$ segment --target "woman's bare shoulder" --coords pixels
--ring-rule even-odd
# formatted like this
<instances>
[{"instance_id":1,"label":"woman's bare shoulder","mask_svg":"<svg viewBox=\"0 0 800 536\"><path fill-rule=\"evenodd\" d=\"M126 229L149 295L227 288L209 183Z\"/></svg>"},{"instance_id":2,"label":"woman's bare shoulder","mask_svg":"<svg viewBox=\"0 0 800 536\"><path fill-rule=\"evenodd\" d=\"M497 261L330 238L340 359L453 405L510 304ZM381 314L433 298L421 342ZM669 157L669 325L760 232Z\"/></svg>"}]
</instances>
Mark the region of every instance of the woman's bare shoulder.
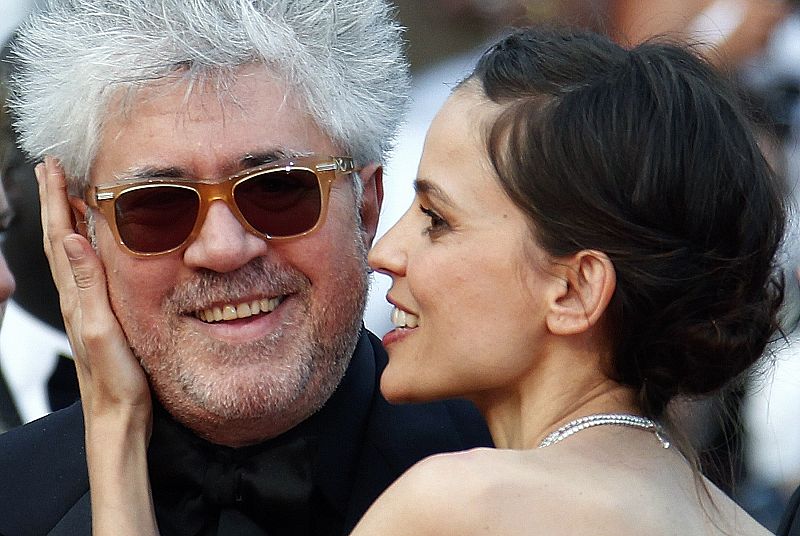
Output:
<instances>
[{"instance_id":1,"label":"woman's bare shoulder","mask_svg":"<svg viewBox=\"0 0 800 536\"><path fill-rule=\"evenodd\" d=\"M487 506L482 499L497 479L497 473L494 469L497 462L497 451L490 449L475 449L468 451L435 455L418 462L383 493L367 512L352 534L358 536L378 534L385 536L414 534L420 536L458 534L467 535L478 532L481 527L486 535L486 528L480 521Z\"/></svg>"},{"instance_id":2,"label":"woman's bare shoulder","mask_svg":"<svg viewBox=\"0 0 800 536\"><path fill-rule=\"evenodd\" d=\"M369 511L354 533L358 536L373 534L388 536L404 534L426 535L517 534L609 535L644 534L656 535L691 534L722 536L730 533L728 528L735 526L734 535L765 536L769 534L742 512L735 513L725 501L719 505L726 514L714 521L714 507L703 509L690 479L685 486L674 487L663 475L644 474L635 467L628 471L617 467L607 467L571 448L546 451L525 451L482 449L432 456L415 465L384 493ZM739 519L731 524L731 514Z\"/></svg>"},{"instance_id":3,"label":"woman's bare shoulder","mask_svg":"<svg viewBox=\"0 0 800 536\"><path fill-rule=\"evenodd\" d=\"M389 536L396 534L436 535L505 534L513 533L540 534L563 533L563 487L544 463L538 463L537 458L522 451L487 449L474 449L469 451L431 456L416 464L386 491L370 509L353 534L359 536L374 534Z\"/></svg>"}]
</instances>

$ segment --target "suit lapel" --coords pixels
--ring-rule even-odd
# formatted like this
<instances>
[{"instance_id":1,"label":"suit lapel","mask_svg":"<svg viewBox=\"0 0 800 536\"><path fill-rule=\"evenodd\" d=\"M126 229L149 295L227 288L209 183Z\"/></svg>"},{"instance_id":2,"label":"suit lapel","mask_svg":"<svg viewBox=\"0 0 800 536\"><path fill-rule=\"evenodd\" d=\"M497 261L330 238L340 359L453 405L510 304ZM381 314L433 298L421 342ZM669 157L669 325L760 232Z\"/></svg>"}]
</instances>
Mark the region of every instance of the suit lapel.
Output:
<instances>
[{"instance_id":1,"label":"suit lapel","mask_svg":"<svg viewBox=\"0 0 800 536\"><path fill-rule=\"evenodd\" d=\"M798 515L798 509L800 509L800 487L794 493L789 502L785 511L783 518L776 534L779 536L800 536L800 518Z\"/></svg>"},{"instance_id":2,"label":"suit lapel","mask_svg":"<svg viewBox=\"0 0 800 536\"><path fill-rule=\"evenodd\" d=\"M50 532L48 532L48 536L92 536L90 500L90 495L88 490L73 506Z\"/></svg>"},{"instance_id":3,"label":"suit lapel","mask_svg":"<svg viewBox=\"0 0 800 536\"><path fill-rule=\"evenodd\" d=\"M8 430L22 424L21 420L6 380L0 369L0 433Z\"/></svg>"}]
</instances>

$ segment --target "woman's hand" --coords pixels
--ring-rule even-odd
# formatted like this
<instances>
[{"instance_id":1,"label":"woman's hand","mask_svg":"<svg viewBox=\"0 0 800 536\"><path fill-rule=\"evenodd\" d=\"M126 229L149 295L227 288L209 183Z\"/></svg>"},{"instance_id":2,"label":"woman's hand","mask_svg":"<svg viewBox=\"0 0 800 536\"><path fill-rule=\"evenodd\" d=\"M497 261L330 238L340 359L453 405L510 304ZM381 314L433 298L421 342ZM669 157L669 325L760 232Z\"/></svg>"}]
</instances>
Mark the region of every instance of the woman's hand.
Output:
<instances>
[{"instance_id":1,"label":"woman's hand","mask_svg":"<svg viewBox=\"0 0 800 536\"><path fill-rule=\"evenodd\" d=\"M146 454L152 419L151 395L145 374L134 355L110 305L103 266L88 240L74 230L71 209L64 174L58 162L48 157L36 169L41 205L44 248L59 295L61 308L77 371L86 428L86 448L92 501L94 535L157 534L150 491Z\"/></svg>"},{"instance_id":2,"label":"woman's hand","mask_svg":"<svg viewBox=\"0 0 800 536\"><path fill-rule=\"evenodd\" d=\"M110 306L103 267L87 238L74 231L64 174L59 164L49 156L43 164L39 164L36 169L40 192L44 247L59 294L62 313L75 360L87 425L92 425L95 418L118 417L124 414L137 417L149 425L151 417L151 404L150 393L145 374L129 347L127 340Z\"/></svg>"}]
</instances>

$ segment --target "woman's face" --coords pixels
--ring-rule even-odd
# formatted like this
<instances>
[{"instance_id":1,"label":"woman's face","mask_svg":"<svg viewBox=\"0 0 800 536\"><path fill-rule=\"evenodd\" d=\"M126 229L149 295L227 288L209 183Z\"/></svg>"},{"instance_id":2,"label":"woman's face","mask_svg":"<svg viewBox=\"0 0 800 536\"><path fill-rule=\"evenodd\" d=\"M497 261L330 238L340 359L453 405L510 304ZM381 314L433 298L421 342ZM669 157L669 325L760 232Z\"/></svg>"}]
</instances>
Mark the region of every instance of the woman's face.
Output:
<instances>
[{"instance_id":1,"label":"woman's face","mask_svg":"<svg viewBox=\"0 0 800 536\"><path fill-rule=\"evenodd\" d=\"M542 345L545 327L543 301L547 285L564 284L545 272L547 255L533 242L526 217L501 189L487 156L483 139L486 122L496 116L500 108L478 94L475 89L467 85L457 90L438 113L428 132L415 185L416 199L401 219L376 245L368 258L373 268L392 277L393 283L387 298L395 307L393 314L394 329L383 338L391 360L381 379L381 391L391 401L419 401L459 396L475 399L509 387L534 366Z\"/></svg>"}]
</instances>

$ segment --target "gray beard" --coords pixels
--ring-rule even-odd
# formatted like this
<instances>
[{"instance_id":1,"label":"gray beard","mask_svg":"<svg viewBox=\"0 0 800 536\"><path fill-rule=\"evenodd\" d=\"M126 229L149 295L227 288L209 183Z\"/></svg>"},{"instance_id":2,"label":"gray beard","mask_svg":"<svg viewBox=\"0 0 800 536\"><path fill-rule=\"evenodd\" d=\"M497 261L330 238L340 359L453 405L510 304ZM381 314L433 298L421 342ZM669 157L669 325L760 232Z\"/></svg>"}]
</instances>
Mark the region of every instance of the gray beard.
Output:
<instances>
[{"instance_id":1,"label":"gray beard","mask_svg":"<svg viewBox=\"0 0 800 536\"><path fill-rule=\"evenodd\" d=\"M234 272L224 274L208 271L198 273L196 278L182 284L166 297L162 306L167 322L155 330L142 330L133 317L123 324L130 344L148 375L153 389L163 405L177 418L191 428L192 415L218 422L248 421L270 419L276 422L299 422L318 410L329 398L345 373L359 336L368 284L365 247L357 237L358 274L349 269L330 276L340 280L336 284L342 291L338 301L312 312L311 284L301 272L258 258ZM184 315L191 314L205 304L238 300L241 296L254 294L272 296L288 294L301 305L300 313L261 339L236 345L201 337L188 328Z\"/></svg>"}]
</instances>

